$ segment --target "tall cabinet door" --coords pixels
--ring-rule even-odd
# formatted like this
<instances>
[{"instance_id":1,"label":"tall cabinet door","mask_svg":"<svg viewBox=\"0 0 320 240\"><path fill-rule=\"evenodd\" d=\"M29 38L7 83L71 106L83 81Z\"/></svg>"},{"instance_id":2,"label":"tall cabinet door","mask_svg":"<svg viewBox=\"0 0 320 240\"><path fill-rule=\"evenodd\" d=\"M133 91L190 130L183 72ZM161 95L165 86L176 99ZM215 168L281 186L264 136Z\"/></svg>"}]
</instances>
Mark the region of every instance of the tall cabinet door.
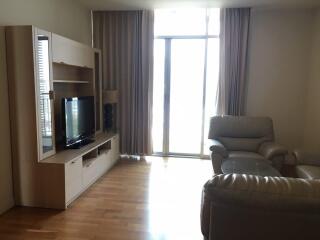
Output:
<instances>
[{"instance_id":1,"label":"tall cabinet door","mask_svg":"<svg viewBox=\"0 0 320 240\"><path fill-rule=\"evenodd\" d=\"M54 116L53 93L52 70L51 37L51 33L36 28L34 29L35 71L35 78L37 110L38 143L38 150L39 160L41 160L55 154L55 147L54 124Z\"/></svg>"}]
</instances>

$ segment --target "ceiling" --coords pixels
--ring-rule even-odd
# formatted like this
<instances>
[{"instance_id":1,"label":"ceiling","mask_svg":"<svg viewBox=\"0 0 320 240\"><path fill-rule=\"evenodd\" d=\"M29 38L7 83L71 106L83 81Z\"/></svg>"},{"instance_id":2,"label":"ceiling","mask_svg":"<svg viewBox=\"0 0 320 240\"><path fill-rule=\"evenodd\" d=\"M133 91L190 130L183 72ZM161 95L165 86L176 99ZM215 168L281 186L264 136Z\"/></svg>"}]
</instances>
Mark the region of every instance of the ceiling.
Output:
<instances>
[{"instance_id":1,"label":"ceiling","mask_svg":"<svg viewBox=\"0 0 320 240\"><path fill-rule=\"evenodd\" d=\"M81 2L90 9L95 10L125 10L142 9L146 9L178 7L282 7L299 8L303 8L320 7L320 0L76 0Z\"/></svg>"}]
</instances>

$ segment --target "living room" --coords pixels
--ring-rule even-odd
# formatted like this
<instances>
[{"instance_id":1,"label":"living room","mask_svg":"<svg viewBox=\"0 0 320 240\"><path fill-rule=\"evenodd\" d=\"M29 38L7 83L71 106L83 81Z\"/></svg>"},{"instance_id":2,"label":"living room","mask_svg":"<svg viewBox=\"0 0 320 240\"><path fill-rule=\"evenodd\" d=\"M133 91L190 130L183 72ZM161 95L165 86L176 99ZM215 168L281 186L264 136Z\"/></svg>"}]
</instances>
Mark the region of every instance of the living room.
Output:
<instances>
[{"instance_id":1,"label":"living room","mask_svg":"<svg viewBox=\"0 0 320 240\"><path fill-rule=\"evenodd\" d=\"M229 1L184 1L72 0L1 1L0 16L0 71L1 111L0 130L3 135L0 147L0 239L246 239L294 239L317 239L320 235L312 228L320 217L318 200L319 188L318 184L320 160L318 139L320 111L317 105L319 99L320 29L320 5L317 0ZM92 115L91 128L86 129L97 137L83 146L68 146L84 138L70 139L64 135L72 115L67 115L69 107L75 102L86 101L88 96L94 96L87 104L94 106L81 117ZM49 90L45 93L35 93L31 86L41 80L41 55L37 55L43 40L49 42L48 67ZM249 151L251 161L228 161L234 151ZM36 101L45 95L52 103L53 113L42 115L43 106ZM219 207L216 214L218 224L213 223L211 211L204 199ZM68 178L69 166L78 167L81 172L73 172L82 182L74 181L77 177ZM53 128L41 126L42 116L48 117ZM275 220L266 234L262 229L269 218ZM268 163L257 162L252 152L258 152ZM269 209L269 213L248 211L256 207ZM237 196L238 187L248 190L247 194ZM231 231L226 230L234 222L243 222ZM215 186L227 189L225 196L216 190ZM46 144L48 137L52 136L49 152ZM251 149L251 144L260 138L257 146ZM256 232L244 225L255 225ZM267 195L255 194L263 190ZM239 208L232 212L232 207Z\"/></svg>"}]
</instances>

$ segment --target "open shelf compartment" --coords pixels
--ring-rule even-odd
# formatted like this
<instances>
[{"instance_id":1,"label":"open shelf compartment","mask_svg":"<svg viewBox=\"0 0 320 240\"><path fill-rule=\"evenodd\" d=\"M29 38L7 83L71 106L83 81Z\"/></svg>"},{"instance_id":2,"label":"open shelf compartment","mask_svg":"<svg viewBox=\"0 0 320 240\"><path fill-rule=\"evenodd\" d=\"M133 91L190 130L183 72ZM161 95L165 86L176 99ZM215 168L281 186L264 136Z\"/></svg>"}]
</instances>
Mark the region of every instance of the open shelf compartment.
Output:
<instances>
[{"instance_id":1,"label":"open shelf compartment","mask_svg":"<svg viewBox=\"0 0 320 240\"><path fill-rule=\"evenodd\" d=\"M110 150L111 150L111 140L107 141L107 142L103 144L98 147L98 155L100 155Z\"/></svg>"},{"instance_id":2,"label":"open shelf compartment","mask_svg":"<svg viewBox=\"0 0 320 240\"><path fill-rule=\"evenodd\" d=\"M98 156L98 148L96 148L86 154L85 155L84 154L82 158L83 160L83 167L90 165L91 165L92 162L95 161Z\"/></svg>"}]
</instances>

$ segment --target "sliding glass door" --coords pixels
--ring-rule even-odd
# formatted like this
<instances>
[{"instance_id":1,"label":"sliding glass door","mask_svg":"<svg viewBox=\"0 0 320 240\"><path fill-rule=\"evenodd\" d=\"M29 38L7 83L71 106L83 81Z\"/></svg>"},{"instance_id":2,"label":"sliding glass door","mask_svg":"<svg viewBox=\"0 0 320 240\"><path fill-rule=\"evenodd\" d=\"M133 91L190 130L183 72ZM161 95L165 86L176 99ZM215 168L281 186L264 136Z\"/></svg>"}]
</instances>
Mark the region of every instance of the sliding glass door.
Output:
<instances>
[{"instance_id":1,"label":"sliding glass door","mask_svg":"<svg viewBox=\"0 0 320 240\"><path fill-rule=\"evenodd\" d=\"M180 31L179 35L173 35L173 29L169 35L156 36L154 42L154 80L153 121L153 149L154 153L164 155L184 155L205 157L208 153L205 143L207 138L208 126L209 118L215 114L215 105L219 63L219 39L218 35L208 35L208 10L199 9L196 15L199 27L202 19L204 33L200 35L199 29L192 35L193 32L188 29L190 35L183 35ZM188 16L179 12L175 14L179 16ZM215 17L218 12L214 11ZM162 31L165 29L162 25Z\"/></svg>"},{"instance_id":2,"label":"sliding glass door","mask_svg":"<svg viewBox=\"0 0 320 240\"><path fill-rule=\"evenodd\" d=\"M171 42L171 76L170 80L169 129L169 153L188 154L200 154L201 150L202 115L203 107L203 94L204 66L205 44L205 40L201 39L173 39Z\"/></svg>"}]
</instances>

